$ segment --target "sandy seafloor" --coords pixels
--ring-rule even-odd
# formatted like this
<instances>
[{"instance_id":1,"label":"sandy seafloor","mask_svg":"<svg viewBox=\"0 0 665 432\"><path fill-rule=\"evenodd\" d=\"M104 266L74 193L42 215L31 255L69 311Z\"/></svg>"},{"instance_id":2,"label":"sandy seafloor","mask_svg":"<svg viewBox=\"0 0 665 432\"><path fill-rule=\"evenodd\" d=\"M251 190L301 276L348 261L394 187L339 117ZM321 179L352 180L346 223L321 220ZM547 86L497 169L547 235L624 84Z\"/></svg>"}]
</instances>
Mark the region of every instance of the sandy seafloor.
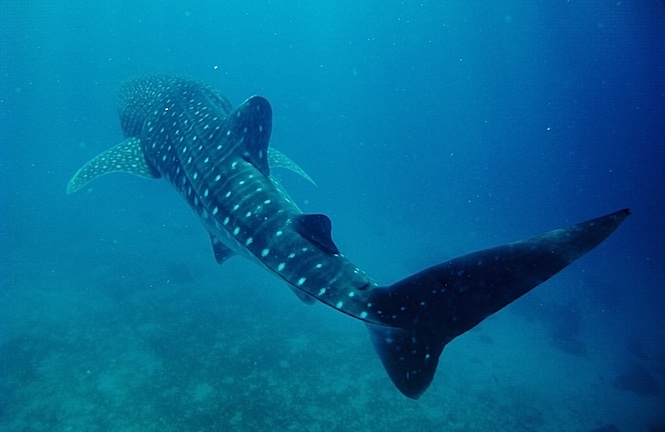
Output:
<instances>
[{"instance_id":1,"label":"sandy seafloor","mask_svg":"<svg viewBox=\"0 0 665 432\"><path fill-rule=\"evenodd\" d=\"M77 244L66 257L45 256L39 261L30 260L35 244L27 244L13 252L2 298L4 316L0 356L2 364L0 431L199 431L226 430L357 431L361 430L532 431L662 431L663 417L657 414L665 399L662 394L637 394L645 391L639 376L631 391L617 389L620 370L612 323L622 319L618 314L586 303L576 270L569 270L446 346L432 387L418 402L405 398L392 386L373 351L362 325L321 305L310 307L301 304L280 282L242 259L233 259L220 268L214 262L198 226L167 226L144 234L148 241L135 244L127 232L100 244ZM651 358L634 346L634 362L662 382L663 358ZM381 260L372 264L400 274L403 263ZM192 242L184 258L169 246ZM374 241L388 248L385 232L379 231ZM400 247L411 241L396 232ZM572 299L565 292L579 291ZM47 240L38 246L48 250Z\"/></svg>"}]
</instances>

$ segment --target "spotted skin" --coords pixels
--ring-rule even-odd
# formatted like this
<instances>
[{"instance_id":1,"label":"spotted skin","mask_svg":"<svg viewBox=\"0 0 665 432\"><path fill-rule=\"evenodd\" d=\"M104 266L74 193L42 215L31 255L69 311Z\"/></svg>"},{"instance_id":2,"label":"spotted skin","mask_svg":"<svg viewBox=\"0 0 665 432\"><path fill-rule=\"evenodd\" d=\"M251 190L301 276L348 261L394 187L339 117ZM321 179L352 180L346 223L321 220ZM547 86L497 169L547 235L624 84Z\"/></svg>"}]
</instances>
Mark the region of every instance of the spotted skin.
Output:
<instances>
[{"instance_id":1,"label":"spotted skin","mask_svg":"<svg viewBox=\"0 0 665 432\"><path fill-rule=\"evenodd\" d=\"M149 178L156 178L160 175L146 163L144 154L140 145L140 139L131 137L99 155L79 170L67 185L67 195L75 192L102 173L123 172L127 171L129 166L132 173L139 176Z\"/></svg>"},{"instance_id":2,"label":"spotted skin","mask_svg":"<svg viewBox=\"0 0 665 432\"><path fill-rule=\"evenodd\" d=\"M283 188L271 178L271 163L288 167L308 178L291 160L270 151L269 142L272 126L272 111L268 101L258 96L251 97L234 110L223 96L207 85L185 78L169 76L153 76L127 82L120 88L118 96L121 124L126 140L91 161L78 172L67 186L68 193L74 192L95 178L108 172L123 171L154 178L162 177L169 181L199 217L211 237L215 257L219 263L236 254L246 257L264 267L288 284L304 302L318 301L366 323L374 346L389 376L400 391L408 397L417 398L427 389L433 378L440 354L447 343L546 280L603 241L630 213L626 209L586 222L499 247L470 254L429 268L386 287L379 286L339 252L331 237L329 219L323 215L305 215L296 206Z\"/></svg>"},{"instance_id":3,"label":"spotted skin","mask_svg":"<svg viewBox=\"0 0 665 432\"><path fill-rule=\"evenodd\" d=\"M213 247L226 257L239 254L261 264L297 290L354 317L380 323L366 300L368 289L377 285L341 254L333 254L308 240L294 229L294 223L302 214L287 194L270 177L268 144L272 126L272 110L267 100L256 96L249 99L232 112L227 101L215 91L200 83L175 77L160 76L129 81L118 90L121 125L128 141L141 146L139 150L133 149L131 155L142 154L147 165L140 170L167 179L196 212L213 239ZM94 178L95 164L81 170L86 176L77 175L68 188L70 192ZM293 169L289 159L280 154L275 162ZM122 153L131 153L123 148Z\"/></svg>"}]
</instances>

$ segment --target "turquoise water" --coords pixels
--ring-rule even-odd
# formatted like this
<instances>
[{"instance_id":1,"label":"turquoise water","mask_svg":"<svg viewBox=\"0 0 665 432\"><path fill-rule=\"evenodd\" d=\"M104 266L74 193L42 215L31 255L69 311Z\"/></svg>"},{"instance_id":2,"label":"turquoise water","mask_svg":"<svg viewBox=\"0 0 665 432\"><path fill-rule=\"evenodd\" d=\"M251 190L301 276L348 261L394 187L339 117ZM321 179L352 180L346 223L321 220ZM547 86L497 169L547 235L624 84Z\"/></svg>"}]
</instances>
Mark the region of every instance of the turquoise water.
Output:
<instances>
[{"instance_id":1,"label":"turquoise water","mask_svg":"<svg viewBox=\"0 0 665 432\"><path fill-rule=\"evenodd\" d=\"M665 349L663 245L665 134L665 55L662 2L530 5L515 2L444 4L437 2L387 4L383 2L295 3L259 1L231 3L69 2L13 2L0 5L0 135L1 217L0 312L0 431L138 430L355 430L656 431L664 429ZM432 386L418 402L405 398L394 388L373 351L363 325L324 306L303 306L281 282L239 257L217 266L205 232L189 209L166 183L118 174L101 178L71 197L64 194L68 180L83 163L121 140L113 91L126 79L150 73L182 73L214 85L236 105L255 93L267 97L274 109L273 145L298 162L316 180L317 188L288 172L276 173L303 211L325 213L333 220L333 236L341 251L381 283L389 283L454 256L516 240L630 206L634 214L612 237L573 266L446 346Z\"/></svg>"}]
</instances>

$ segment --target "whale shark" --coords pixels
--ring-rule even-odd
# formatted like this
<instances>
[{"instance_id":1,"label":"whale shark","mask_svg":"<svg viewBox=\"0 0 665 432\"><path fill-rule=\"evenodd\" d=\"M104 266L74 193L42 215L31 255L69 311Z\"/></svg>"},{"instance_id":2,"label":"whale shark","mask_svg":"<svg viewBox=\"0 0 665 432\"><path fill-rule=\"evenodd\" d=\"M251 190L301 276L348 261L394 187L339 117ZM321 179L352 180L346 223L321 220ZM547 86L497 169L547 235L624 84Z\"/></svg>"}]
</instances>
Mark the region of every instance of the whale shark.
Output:
<instances>
[{"instance_id":1,"label":"whale shark","mask_svg":"<svg viewBox=\"0 0 665 432\"><path fill-rule=\"evenodd\" d=\"M309 304L319 302L363 322L369 331L371 341L389 377L400 392L412 399L420 398L432 381L443 349L449 342L545 281L605 240L631 214L627 208L591 220L508 244L472 253L430 267L387 286L379 285L339 251L331 236L332 223L326 215L303 213L271 173L272 168L286 167L313 181L294 161L269 146L272 127L272 107L264 97L252 96L234 109L229 101L213 87L186 77L160 75L133 79L120 86L117 95L120 121L125 140L95 157L78 171L67 185L67 194L75 192L94 179L111 172L125 172L148 178L165 178L188 203L210 236L215 259L220 265L236 254L251 260L284 281L302 301Z\"/></svg>"}]
</instances>

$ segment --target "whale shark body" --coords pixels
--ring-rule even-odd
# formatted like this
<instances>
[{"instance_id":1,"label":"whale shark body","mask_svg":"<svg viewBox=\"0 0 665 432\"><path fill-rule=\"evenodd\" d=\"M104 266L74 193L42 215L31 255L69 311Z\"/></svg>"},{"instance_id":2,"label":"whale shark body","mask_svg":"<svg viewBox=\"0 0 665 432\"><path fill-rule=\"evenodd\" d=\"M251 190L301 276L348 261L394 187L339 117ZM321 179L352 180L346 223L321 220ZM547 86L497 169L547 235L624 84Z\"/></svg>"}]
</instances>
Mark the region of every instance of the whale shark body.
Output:
<instances>
[{"instance_id":1,"label":"whale shark body","mask_svg":"<svg viewBox=\"0 0 665 432\"><path fill-rule=\"evenodd\" d=\"M373 344L391 380L404 395L417 400L431 383L442 351L446 344L549 278L600 243L631 213L625 209L592 220L513 243L477 252L436 265L388 286L379 286L340 252L331 237L331 221L323 214L303 214L271 174L271 168L281 166L292 169L310 180L306 173L286 156L269 147L272 124L272 111L267 99L254 95L236 108L212 87L190 79L174 76L152 76L126 82L118 91L120 120L125 140L92 160L77 172L68 185L67 192L72 193L99 176L113 171L123 171L150 178L164 177L190 205L210 235L215 259L221 264L233 255L241 255L257 263L281 279L306 303L321 302L366 324Z\"/></svg>"}]
</instances>

